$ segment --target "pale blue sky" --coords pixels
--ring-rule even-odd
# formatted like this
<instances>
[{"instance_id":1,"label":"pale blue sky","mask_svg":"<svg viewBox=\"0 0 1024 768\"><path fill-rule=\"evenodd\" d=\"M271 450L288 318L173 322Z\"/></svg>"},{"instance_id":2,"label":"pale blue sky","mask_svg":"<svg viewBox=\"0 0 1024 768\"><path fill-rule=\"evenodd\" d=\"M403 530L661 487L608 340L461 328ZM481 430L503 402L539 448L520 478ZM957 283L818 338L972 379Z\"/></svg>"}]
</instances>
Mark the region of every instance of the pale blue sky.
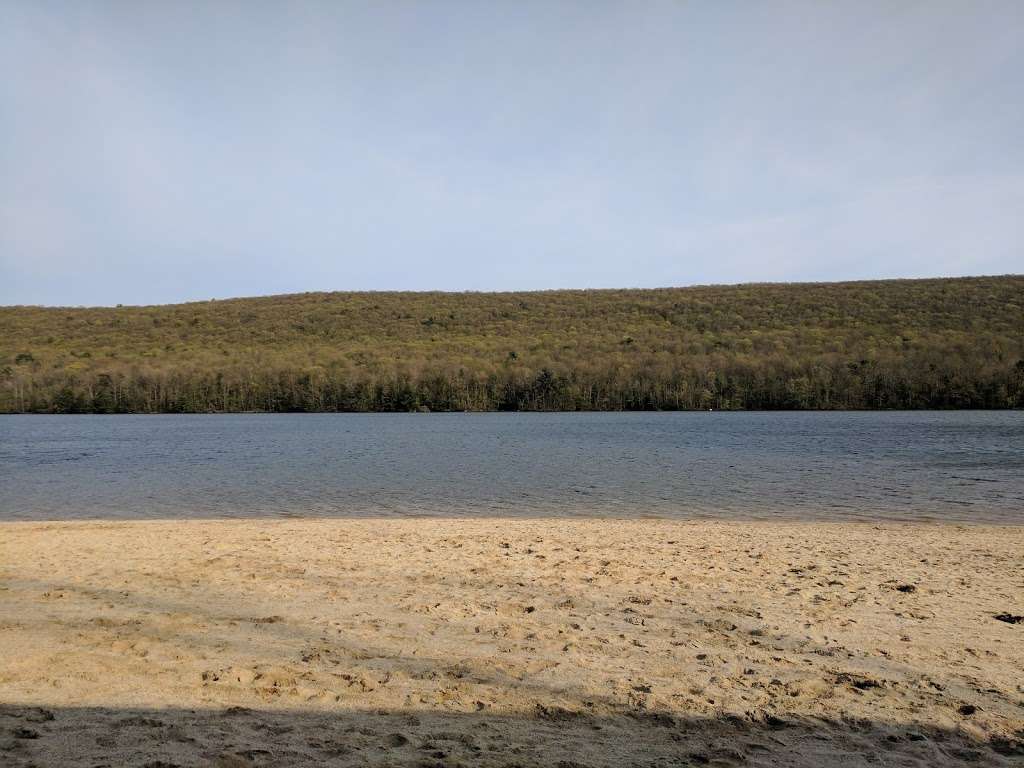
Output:
<instances>
[{"instance_id":1,"label":"pale blue sky","mask_svg":"<svg viewBox=\"0 0 1024 768\"><path fill-rule=\"evenodd\" d=\"M1024 272L1024 1L908 2L519 2L208 2L0 0L0 304L135 304L315 290L401 289L498 290L1014 273Z\"/></svg>"}]
</instances>

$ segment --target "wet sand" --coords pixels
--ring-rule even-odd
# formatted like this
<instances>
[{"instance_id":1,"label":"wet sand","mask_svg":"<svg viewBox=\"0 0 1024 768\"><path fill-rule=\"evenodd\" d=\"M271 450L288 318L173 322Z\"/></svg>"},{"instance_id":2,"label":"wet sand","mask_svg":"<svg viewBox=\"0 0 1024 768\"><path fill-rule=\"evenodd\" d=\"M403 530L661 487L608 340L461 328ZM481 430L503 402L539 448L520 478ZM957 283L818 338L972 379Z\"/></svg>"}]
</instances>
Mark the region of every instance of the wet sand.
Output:
<instances>
[{"instance_id":1,"label":"wet sand","mask_svg":"<svg viewBox=\"0 0 1024 768\"><path fill-rule=\"evenodd\" d=\"M1024 624L1012 621L1024 611L1024 527L570 520L424 520L0 523L0 765L7 766L429 766L613 766L1022 765L1024 759Z\"/></svg>"}]
</instances>

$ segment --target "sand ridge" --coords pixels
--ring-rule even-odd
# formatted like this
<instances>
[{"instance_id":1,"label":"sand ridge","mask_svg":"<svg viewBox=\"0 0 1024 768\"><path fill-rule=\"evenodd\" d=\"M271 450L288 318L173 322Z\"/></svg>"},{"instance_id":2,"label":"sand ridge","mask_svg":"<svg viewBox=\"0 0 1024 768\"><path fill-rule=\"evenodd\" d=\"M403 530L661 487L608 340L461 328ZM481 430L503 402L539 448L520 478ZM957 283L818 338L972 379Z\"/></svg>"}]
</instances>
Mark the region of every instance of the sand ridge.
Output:
<instances>
[{"instance_id":1,"label":"sand ridge","mask_svg":"<svg viewBox=\"0 0 1024 768\"><path fill-rule=\"evenodd\" d=\"M181 766L345 765L588 766L637 765L1016 765L1024 761L1024 625L1007 620L1024 612L1024 528L978 526L567 520L420 519L26 523L0 523L0 765Z\"/></svg>"}]
</instances>

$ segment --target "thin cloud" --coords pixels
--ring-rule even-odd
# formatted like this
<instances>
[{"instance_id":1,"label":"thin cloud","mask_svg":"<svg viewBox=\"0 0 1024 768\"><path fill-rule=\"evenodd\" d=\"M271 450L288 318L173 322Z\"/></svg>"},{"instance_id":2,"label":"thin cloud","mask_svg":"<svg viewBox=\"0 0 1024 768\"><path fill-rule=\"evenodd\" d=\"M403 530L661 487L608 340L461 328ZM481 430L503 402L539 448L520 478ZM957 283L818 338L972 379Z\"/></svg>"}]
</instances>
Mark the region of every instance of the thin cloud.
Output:
<instances>
[{"instance_id":1,"label":"thin cloud","mask_svg":"<svg viewBox=\"0 0 1024 768\"><path fill-rule=\"evenodd\" d=\"M338 289L518 289L1020 272L1024 113L1015 73L1024 70L1024 10L1019 3L785 3L768 6L676 4L393 4L365 7L312 2L283 5L12 2L0 13L0 303L86 304L159 302L245 294Z\"/></svg>"}]
</instances>

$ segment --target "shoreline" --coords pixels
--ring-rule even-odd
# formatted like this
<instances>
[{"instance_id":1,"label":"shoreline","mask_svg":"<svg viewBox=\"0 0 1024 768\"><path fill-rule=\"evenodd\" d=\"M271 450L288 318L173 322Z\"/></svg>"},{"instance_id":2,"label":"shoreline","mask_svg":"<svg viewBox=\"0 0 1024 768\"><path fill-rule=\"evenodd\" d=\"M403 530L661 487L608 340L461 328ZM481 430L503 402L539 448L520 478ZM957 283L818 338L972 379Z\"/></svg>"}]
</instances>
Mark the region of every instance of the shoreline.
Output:
<instances>
[{"instance_id":1,"label":"shoreline","mask_svg":"<svg viewBox=\"0 0 1024 768\"><path fill-rule=\"evenodd\" d=\"M1024 526L921 523L579 519L385 518L275 518L263 519L0 522L0 737L12 765L265 765L617 765L714 764L718 765L921 764L1012 765L1024 757L1024 626L995 618L1024 613Z\"/></svg>"},{"instance_id":2,"label":"shoreline","mask_svg":"<svg viewBox=\"0 0 1024 768\"><path fill-rule=\"evenodd\" d=\"M555 525L563 523L654 524L668 524L676 526L761 527L799 527L804 526L828 528L849 527L858 528L871 527L878 530L920 527L924 529L947 528L958 530L985 530L1017 532L1024 529L1024 523L1004 523L985 521L929 519L825 519L801 518L781 513L767 517L681 517L652 514L641 516L635 514L619 516L596 514L564 516L540 513L493 516L481 515L448 515L396 513L392 515L370 514L309 515L287 514L246 515L211 517L100 517L37 519L0 518L0 530L5 526L81 526L158 525L199 524L266 525L295 523L326 524L365 523L417 523L430 524L547 523Z\"/></svg>"},{"instance_id":3,"label":"shoreline","mask_svg":"<svg viewBox=\"0 0 1024 768\"><path fill-rule=\"evenodd\" d=\"M930 407L915 408L761 408L721 408L637 409L577 409L567 410L519 409L503 410L497 409L421 410L258 410L192 411L126 411L110 412L2 411L0 416L214 416L240 415L402 415L409 414L427 416L431 415L508 414L570 414L659 413L663 414L684 413L774 414L785 413L902 413L991 412L1022 412L1024 407L1018 406L996 407Z\"/></svg>"},{"instance_id":4,"label":"shoreline","mask_svg":"<svg viewBox=\"0 0 1024 768\"><path fill-rule=\"evenodd\" d=\"M565 516L539 513L494 516L482 515L446 515L397 513L393 515L372 514L306 515L279 514L275 515L203 517L95 517L40 519L34 520L0 517L0 526L12 525L31 526L71 525L138 524L258 524L375 522L472 523L506 522L511 523L624 523L628 524L663 523L681 526L773 526L858 527L871 526L881 528L890 526L900 528L919 526L925 528L941 527L978 529L983 528L1018 530L1024 529L1024 523L1002 523L983 521L928 519L821 519L792 517L781 514L763 518L747 517L725 518L709 516L705 517L678 517L662 515L626 515L620 516L596 514Z\"/></svg>"}]
</instances>

